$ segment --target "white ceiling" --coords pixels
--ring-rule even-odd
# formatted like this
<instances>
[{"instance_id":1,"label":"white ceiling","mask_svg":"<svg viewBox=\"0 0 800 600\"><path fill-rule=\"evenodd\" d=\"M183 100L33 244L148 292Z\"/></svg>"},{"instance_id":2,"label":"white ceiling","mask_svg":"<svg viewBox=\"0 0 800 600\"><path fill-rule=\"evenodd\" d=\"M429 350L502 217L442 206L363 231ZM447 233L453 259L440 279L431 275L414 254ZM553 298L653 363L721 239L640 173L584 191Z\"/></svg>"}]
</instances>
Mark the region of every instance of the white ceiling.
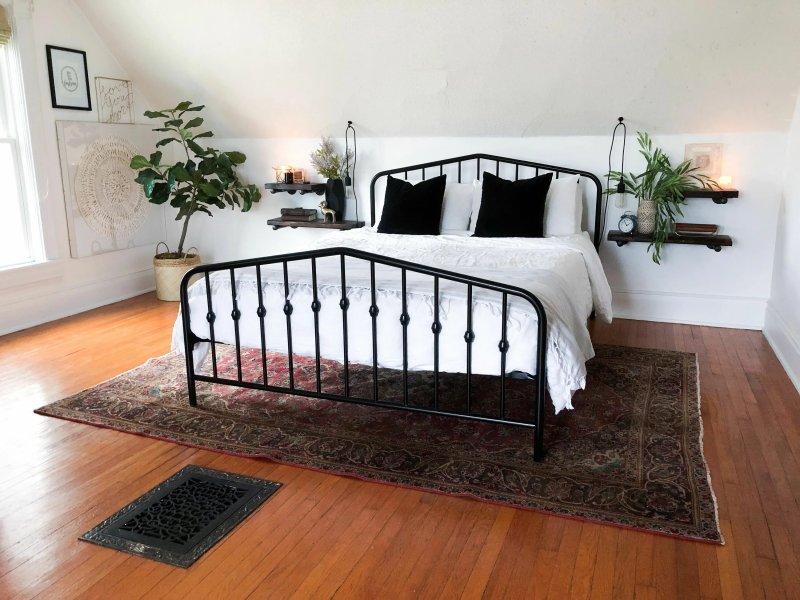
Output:
<instances>
[{"instance_id":1,"label":"white ceiling","mask_svg":"<svg viewBox=\"0 0 800 600\"><path fill-rule=\"evenodd\" d=\"M787 131L800 85L800 3L796 0L673 0L669 2L612 0L337 0L75 0L141 91L160 108L188 99L206 104L218 137L291 137L341 133L348 118L357 123L361 136L517 136L605 134L621 114L635 127L655 133Z\"/></svg>"}]
</instances>

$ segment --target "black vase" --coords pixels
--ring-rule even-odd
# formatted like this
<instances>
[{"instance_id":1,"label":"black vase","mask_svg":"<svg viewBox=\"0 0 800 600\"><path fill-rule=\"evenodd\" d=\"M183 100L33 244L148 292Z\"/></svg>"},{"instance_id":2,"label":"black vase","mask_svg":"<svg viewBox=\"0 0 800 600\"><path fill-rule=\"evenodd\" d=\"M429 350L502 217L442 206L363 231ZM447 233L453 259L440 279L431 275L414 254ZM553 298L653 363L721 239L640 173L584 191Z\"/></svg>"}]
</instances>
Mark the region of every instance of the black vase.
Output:
<instances>
[{"instance_id":1,"label":"black vase","mask_svg":"<svg viewBox=\"0 0 800 600\"><path fill-rule=\"evenodd\" d=\"M336 214L337 221L341 221L343 218L345 207L345 189L343 181L340 179L329 179L326 181L325 196L328 208L334 210Z\"/></svg>"}]
</instances>

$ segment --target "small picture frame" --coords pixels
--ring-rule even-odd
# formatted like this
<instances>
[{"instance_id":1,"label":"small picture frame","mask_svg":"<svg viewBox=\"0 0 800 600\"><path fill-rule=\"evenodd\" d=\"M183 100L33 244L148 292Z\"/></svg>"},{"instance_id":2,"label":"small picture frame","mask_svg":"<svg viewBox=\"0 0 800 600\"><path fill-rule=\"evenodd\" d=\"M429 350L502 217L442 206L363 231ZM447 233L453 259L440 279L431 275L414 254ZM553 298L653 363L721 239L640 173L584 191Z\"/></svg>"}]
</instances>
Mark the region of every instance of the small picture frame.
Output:
<instances>
[{"instance_id":1,"label":"small picture frame","mask_svg":"<svg viewBox=\"0 0 800 600\"><path fill-rule=\"evenodd\" d=\"M46 49L52 108L79 110L92 110L87 66L86 53L83 51L50 45L46 45Z\"/></svg>"},{"instance_id":2,"label":"small picture frame","mask_svg":"<svg viewBox=\"0 0 800 600\"><path fill-rule=\"evenodd\" d=\"M684 160L690 161L692 167L696 169L693 173L705 175L714 180L718 179L722 171L722 149L723 145L718 143L696 143L696 144L685 144L685 156Z\"/></svg>"},{"instance_id":3,"label":"small picture frame","mask_svg":"<svg viewBox=\"0 0 800 600\"><path fill-rule=\"evenodd\" d=\"M95 97L98 113L98 121L104 123L133 123L133 93L131 81L105 77L95 77Z\"/></svg>"}]
</instances>

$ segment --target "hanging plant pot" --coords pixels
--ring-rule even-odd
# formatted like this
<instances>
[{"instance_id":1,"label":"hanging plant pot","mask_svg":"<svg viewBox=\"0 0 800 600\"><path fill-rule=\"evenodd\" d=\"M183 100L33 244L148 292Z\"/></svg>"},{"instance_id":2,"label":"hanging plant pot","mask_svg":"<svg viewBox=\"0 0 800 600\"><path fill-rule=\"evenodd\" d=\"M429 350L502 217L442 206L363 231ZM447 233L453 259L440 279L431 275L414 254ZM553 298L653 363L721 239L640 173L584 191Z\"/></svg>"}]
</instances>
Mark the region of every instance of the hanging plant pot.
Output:
<instances>
[{"instance_id":1,"label":"hanging plant pot","mask_svg":"<svg viewBox=\"0 0 800 600\"><path fill-rule=\"evenodd\" d=\"M167 252L158 253L158 247L164 243L160 242L157 248L157 252L153 260L157 299L164 301L180 301L180 284L185 273L191 268L200 264L201 260L195 248L190 248L188 252L181 254L174 252L170 252L167 246ZM195 250L194 254L190 250Z\"/></svg>"},{"instance_id":2,"label":"hanging plant pot","mask_svg":"<svg viewBox=\"0 0 800 600\"><path fill-rule=\"evenodd\" d=\"M345 188L342 179L329 179L326 181L325 196L328 208L334 210L336 213L336 220L341 221L343 217L345 208Z\"/></svg>"},{"instance_id":3,"label":"hanging plant pot","mask_svg":"<svg viewBox=\"0 0 800 600\"><path fill-rule=\"evenodd\" d=\"M638 233L649 235L655 232L656 226L656 216L657 208L655 200L641 200L639 204L637 212L637 227Z\"/></svg>"}]
</instances>

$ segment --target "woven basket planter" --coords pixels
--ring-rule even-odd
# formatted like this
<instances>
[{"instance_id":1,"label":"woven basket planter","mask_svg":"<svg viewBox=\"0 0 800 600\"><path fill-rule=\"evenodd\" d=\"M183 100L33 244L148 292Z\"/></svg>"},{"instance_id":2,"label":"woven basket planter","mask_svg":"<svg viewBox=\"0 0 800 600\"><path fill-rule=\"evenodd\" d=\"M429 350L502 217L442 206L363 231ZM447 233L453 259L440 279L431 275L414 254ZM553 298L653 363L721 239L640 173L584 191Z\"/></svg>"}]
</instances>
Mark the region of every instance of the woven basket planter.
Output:
<instances>
[{"instance_id":1,"label":"woven basket planter","mask_svg":"<svg viewBox=\"0 0 800 600\"><path fill-rule=\"evenodd\" d=\"M651 234L655 232L656 226L656 220L657 206L655 200L642 200L639 204L637 212L637 232L643 234Z\"/></svg>"},{"instance_id":2,"label":"woven basket planter","mask_svg":"<svg viewBox=\"0 0 800 600\"><path fill-rule=\"evenodd\" d=\"M156 254L153 260L156 286L156 294L158 299L164 301L180 301L180 284L185 273L191 268L200 264L201 260L199 254L187 252L182 255L177 253L167 252Z\"/></svg>"}]
</instances>

